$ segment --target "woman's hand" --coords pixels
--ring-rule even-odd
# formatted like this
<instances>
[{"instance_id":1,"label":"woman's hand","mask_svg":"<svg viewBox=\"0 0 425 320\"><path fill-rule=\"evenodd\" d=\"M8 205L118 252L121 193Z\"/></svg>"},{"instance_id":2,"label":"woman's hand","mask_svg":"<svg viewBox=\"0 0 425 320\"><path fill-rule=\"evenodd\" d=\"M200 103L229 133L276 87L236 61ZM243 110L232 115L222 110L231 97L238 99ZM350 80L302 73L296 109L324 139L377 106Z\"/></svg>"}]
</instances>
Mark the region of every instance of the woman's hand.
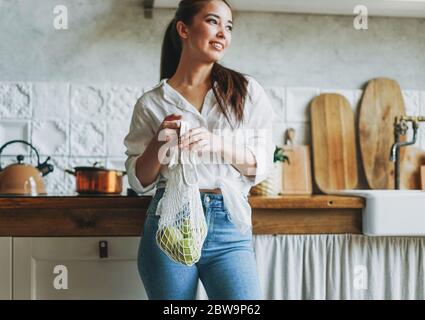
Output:
<instances>
[{"instance_id":1,"label":"woman's hand","mask_svg":"<svg viewBox=\"0 0 425 320\"><path fill-rule=\"evenodd\" d=\"M157 140L158 141L163 141L167 142L176 140L176 146L177 144L180 128L180 122L182 118L182 115L175 114L171 114L171 115L166 116L160 126L156 134Z\"/></svg>"},{"instance_id":2,"label":"woman's hand","mask_svg":"<svg viewBox=\"0 0 425 320\"><path fill-rule=\"evenodd\" d=\"M157 131L150 141L144 152L137 158L135 172L138 179L143 187L145 187L153 183L158 176L162 168L168 164L167 159L167 155L169 148L169 146L165 144L172 140L175 146L177 146L178 136L182 115L172 114L164 118L164 119ZM173 140L176 140L175 145Z\"/></svg>"},{"instance_id":3,"label":"woman's hand","mask_svg":"<svg viewBox=\"0 0 425 320\"><path fill-rule=\"evenodd\" d=\"M221 152L221 137L210 132L207 128L203 127L196 127L198 128L189 129L186 133L182 135L179 145L180 148L192 151L199 153L198 154L206 152L216 153L217 152Z\"/></svg>"}]
</instances>

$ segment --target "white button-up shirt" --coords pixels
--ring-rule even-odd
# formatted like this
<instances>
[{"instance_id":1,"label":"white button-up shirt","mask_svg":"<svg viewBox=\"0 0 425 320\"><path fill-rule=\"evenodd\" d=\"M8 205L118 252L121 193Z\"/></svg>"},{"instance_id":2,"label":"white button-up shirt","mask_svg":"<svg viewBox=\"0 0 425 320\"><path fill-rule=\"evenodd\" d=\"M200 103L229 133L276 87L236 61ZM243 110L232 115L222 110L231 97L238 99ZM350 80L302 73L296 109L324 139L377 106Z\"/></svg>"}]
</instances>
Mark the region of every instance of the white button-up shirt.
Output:
<instances>
[{"instance_id":1,"label":"white button-up shirt","mask_svg":"<svg viewBox=\"0 0 425 320\"><path fill-rule=\"evenodd\" d=\"M247 76L248 82L247 91L248 95L245 100L244 111L244 123L236 124L236 117L232 112L229 116L235 129L227 121L219 106L212 89L207 92L200 112L177 91L168 84L166 79L161 80L159 84L144 93L138 100L134 108L129 131L124 140L128 157L125 164L129 183L133 190L140 194L146 193L155 187L162 188L166 186L168 166L164 166L154 182L146 186L142 186L135 173L136 162L158 130L165 117L174 113L181 114L183 120L188 123L189 128L205 127L210 131L226 138L237 136L243 131L243 145L254 154L257 164L255 176L245 176L229 163L223 161L209 161L197 163L198 180L199 188L204 189L221 188L225 207L229 211L231 219L241 232L246 232L252 227L251 216L251 208L247 200L247 196L251 187L266 179L273 165L273 155L275 146L272 137L274 111L264 90L254 78Z\"/></svg>"}]
</instances>

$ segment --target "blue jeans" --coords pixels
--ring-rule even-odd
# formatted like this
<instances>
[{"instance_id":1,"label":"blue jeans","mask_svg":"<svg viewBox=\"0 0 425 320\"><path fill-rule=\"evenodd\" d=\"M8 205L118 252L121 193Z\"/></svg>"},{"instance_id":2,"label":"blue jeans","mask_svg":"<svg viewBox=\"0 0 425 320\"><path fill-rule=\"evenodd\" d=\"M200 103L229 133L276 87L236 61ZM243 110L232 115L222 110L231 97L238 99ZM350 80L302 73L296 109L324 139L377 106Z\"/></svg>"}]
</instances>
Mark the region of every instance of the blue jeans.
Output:
<instances>
[{"instance_id":1,"label":"blue jeans","mask_svg":"<svg viewBox=\"0 0 425 320\"><path fill-rule=\"evenodd\" d=\"M138 252L138 270L149 299L174 300L195 300L198 282L200 278L210 300L245 300L262 299L252 242L252 233L242 235L235 227L229 218L229 213L223 204L223 194L201 193L201 198L208 228L208 233L203 246L200 260L192 266L186 266L172 261L157 245L155 238L160 216L154 215L159 201L163 195L165 188L159 188L156 192L148 208Z\"/></svg>"}]
</instances>

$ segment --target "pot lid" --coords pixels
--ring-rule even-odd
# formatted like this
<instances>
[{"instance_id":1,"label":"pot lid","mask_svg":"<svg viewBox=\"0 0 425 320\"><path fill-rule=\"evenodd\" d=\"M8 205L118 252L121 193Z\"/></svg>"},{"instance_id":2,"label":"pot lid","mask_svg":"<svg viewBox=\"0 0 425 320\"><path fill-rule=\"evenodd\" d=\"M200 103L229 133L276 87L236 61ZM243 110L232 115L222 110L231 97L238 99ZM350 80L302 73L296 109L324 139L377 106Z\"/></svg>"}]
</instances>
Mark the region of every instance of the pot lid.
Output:
<instances>
[{"instance_id":1,"label":"pot lid","mask_svg":"<svg viewBox=\"0 0 425 320\"><path fill-rule=\"evenodd\" d=\"M87 171L111 171L107 169L106 169L103 167L95 167L91 166L93 167L87 166L77 166L79 167L74 167L74 170Z\"/></svg>"},{"instance_id":2,"label":"pot lid","mask_svg":"<svg viewBox=\"0 0 425 320\"><path fill-rule=\"evenodd\" d=\"M108 169L103 166L99 165L98 161L93 164L93 166L80 166L74 167L74 170L77 171L108 171L123 172L120 170L112 169Z\"/></svg>"}]
</instances>

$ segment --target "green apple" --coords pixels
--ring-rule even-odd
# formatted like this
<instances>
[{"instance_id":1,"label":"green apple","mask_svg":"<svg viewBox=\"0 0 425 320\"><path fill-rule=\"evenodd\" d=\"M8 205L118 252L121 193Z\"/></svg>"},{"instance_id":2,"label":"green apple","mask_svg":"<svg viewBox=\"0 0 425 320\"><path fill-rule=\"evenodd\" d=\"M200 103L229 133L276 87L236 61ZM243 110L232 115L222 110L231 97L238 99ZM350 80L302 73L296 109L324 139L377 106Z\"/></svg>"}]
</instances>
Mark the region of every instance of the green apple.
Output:
<instances>
[{"instance_id":1,"label":"green apple","mask_svg":"<svg viewBox=\"0 0 425 320\"><path fill-rule=\"evenodd\" d=\"M188 239L192 239L193 237L191 230L190 223L189 219L184 219L182 226L182 230L183 238ZM205 236L206 231L203 225L201 225L200 228L201 238Z\"/></svg>"},{"instance_id":2,"label":"green apple","mask_svg":"<svg viewBox=\"0 0 425 320\"><path fill-rule=\"evenodd\" d=\"M178 246L179 250L178 251L178 260L183 263L187 264L191 264L199 258L199 254L196 249L193 239L184 239L186 238L179 240Z\"/></svg>"},{"instance_id":3,"label":"green apple","mask_svg":"<svg viewBox=\"0 0 425 320\"><path fill-rule=\"evenodd\" d=\"M191 232L191 228L189 219L187 218L186 218L183 220L182 229L183 238L188 239L192 238Z\"/></svg>"},{"instance_id":4,"label":"green apple","mask_svg":"<svg viewBox=\"0 0 425 320\"><path fill-rule=\"evenodd\" d=\"M171 227L165 227L162 231L157 234L157 236L159 236L158 242L160 243L163 248L170 252L172 252L174 247L178 244L179 240L183 238L181 233L177 228Z\"/></svg>"}]
</instances>

